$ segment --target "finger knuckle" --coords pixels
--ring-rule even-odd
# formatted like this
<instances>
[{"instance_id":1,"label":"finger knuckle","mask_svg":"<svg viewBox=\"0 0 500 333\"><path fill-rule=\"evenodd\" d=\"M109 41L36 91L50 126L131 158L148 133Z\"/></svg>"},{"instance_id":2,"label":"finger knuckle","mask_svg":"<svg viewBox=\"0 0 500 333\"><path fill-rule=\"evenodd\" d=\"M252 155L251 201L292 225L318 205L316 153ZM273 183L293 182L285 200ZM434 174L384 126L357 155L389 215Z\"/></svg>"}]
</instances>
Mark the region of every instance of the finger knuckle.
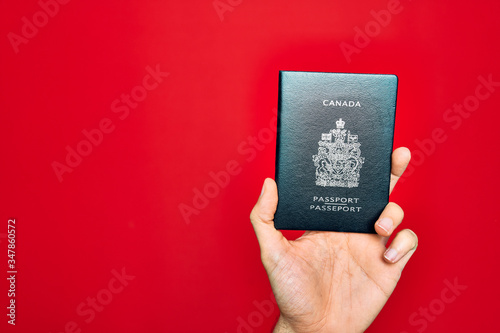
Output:
<instances>
[{"instance_id":1,"label":"finger knuckle","mask_svg":"<svg viewBox=\"0 0 500 333\"><path fill-rule=\"evenodd\" d=\"M250 213L250 219L253 223L255 221L257 217L257 213L255 208L253 208Z\"/></svg>"},{"instance_id":2,"label":"finger knuckle","mask_svg":"<svg viewBox=\"0 0 500 333\"><path fill-rule=\"evenodd\" d=\"M401 220L404 218L404 211L401 206L394 202L389 202L388 207L388 208L399 216Z\"/></svg>"}]
</instances>

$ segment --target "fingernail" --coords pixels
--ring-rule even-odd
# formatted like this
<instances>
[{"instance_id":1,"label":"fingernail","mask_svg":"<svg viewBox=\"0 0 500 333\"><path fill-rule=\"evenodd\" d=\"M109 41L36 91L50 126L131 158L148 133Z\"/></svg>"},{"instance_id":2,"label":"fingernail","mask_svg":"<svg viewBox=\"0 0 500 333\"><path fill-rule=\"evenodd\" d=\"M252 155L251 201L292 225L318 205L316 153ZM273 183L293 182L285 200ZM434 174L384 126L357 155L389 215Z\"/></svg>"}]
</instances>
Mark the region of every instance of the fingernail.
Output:
<instances>
[{"instance_id":1,"label":"fingernail","mask_svg":"<svg viewBox=\"0 0 500 333\"><path fill-rule=\"evenodd\" d=\"M390 249L387 249L384 255L385 258L391 262L393 262L395 261L397 256L398 256L398 251L392 248L388 248Z\"/></svg>"},{"instance_id":2,"label":"fingernail","mask_svg":"<svg viewBox=\"0 0 500 333\"><path fill-rule=\"evenodd\" d=\"M393 223L392 219L388 218L389 217L384 217L377 222L377 225L382 229L388 233L389 233L392 231L393 227Z\"/></svg>"},{"instance_id":3,"label":"fingernail","mask_svg":"<svg viewBox=\"0 0 500 333\"><path fill-rule=\"evenodd\" d=\"M264 184L263 184L261 192L259 197L261 197L264 192L265 186L265 181Z\"/></svg>"}]
</instances>

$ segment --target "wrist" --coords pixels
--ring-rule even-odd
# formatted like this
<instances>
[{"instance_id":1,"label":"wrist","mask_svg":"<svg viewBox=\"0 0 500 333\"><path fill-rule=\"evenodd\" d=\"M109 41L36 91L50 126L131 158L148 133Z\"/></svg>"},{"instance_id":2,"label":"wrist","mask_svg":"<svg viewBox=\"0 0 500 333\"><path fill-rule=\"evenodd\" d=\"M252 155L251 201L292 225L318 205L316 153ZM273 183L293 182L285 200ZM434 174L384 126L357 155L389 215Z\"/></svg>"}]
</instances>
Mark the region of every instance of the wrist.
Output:
<instances>
[{"instance_id":1,"label":"wrist","mask_svg":"<svg viewBox=\"0 0 500 333\"><path fill-rule=\"evenodd\" d=\"M294 333L296 332L292 329L290 324L284 319L282 315L280 315L278 320L273 331L273 333Z\"/></svg>"},{"instance_id":2,"label":"wrist","mask_svg":"<svg viewBox=\"0 0 500 333\"><path fill-rule=\"evenodd\" d=\"M334 328L330 326L328 328L326 325L326 321L322 320L313 325L312 324L306 325L301 325L293 322L293 318L289 319L285 318L281 313L273 331L273 333L323 333L344 332L345 330L336 331L339 328Z\"/></svg>"}]
</instances>

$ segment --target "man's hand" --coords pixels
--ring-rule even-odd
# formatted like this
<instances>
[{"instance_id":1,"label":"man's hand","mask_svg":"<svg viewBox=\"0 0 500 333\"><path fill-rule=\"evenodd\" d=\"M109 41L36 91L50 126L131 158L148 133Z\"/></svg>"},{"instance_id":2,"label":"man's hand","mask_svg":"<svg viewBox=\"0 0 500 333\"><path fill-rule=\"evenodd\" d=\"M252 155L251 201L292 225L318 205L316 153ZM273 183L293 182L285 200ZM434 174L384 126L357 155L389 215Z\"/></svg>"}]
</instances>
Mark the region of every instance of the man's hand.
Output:
<instances>
[{"instance_id":1,"label":"man's hand","mask_svg":"<svg viewBox=\"0 0 500 333\"><path fill-rule=\"evenodd\" d=\"M307 231L295 241L288 241L281 232L275 229L273 220L278 201L277 184L271 179L266 178L261 195L252 211L250 218L260 245L262 261L266 270L280 311L280 316L274 332L364 332L381 310L392 293L406 264L417 248L417 236L409 229L401 230L395 237L387 249L386 245L389 237L403 220L403 210L396 204L391 202L386 206L375 226L376 234L367 234L315 231ZM410 160L410 151L406 148L397 148L392 155L391 181L390 186L391 192Z\"/></svg>"}]
</instances>

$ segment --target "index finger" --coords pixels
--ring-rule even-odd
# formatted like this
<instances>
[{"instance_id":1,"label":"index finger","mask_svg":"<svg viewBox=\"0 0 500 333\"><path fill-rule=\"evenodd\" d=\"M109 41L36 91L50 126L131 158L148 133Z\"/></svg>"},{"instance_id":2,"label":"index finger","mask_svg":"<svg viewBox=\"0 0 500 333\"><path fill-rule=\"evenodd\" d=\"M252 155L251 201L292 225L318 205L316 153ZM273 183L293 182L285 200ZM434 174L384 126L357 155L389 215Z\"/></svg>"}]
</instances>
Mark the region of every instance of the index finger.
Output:
<instances>
[{"instance_id":1,"label":"index finger","mask_svg":"<svg viewBox=\"0 0 500 333\"><path fill-rule=\"evenodd\" d=\"M391 167L390 192L391 193L399 179L401 177L410 161L411 157L411 153L409 149L405 147L400 147L394 150L392 154Z\"/></svg>"}]
</instances>

